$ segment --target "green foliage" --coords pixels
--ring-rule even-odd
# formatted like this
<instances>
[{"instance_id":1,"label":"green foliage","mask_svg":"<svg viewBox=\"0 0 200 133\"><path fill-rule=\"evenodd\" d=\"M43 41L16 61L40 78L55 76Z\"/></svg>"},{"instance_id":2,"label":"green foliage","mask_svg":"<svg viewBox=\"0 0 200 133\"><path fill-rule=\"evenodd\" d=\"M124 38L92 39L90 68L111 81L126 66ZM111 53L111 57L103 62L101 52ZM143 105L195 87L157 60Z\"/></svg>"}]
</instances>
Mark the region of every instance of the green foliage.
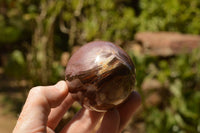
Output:
<instances>
[{"instance_id":1,"label":"green foliage","mask_svg":"<svg viewBox=\"0 0 200 133\"><path fill-rule=\"evenodd\" d=\"M64 1L54 0L49 1L45 0L25 0L15 1L7 0L5 1L0 1L0 46L1 50L0 57L4 53L9 56L5 62L3 62L3 55L0 64L6 64L4 67L6 76L17 79L25 78L32 81L34 85L41 85L54 83L61 79L64 79L64 68L59 63L62 52L67 51L71 52L76 45L82 45L89 41L98 40L106 40L114 42L118 44L125 44L125 42L134 40L134 34L140 31L174 31L183 33L200 34L200 0L140 0L138 6L131 0L115 0L68 0ZM146 132L151 133L169 132L176 133L196 133L200 132L200 68L200 51L196 50L191 54L185 54L170 58L162 59L158 57L152 57L144 55L134 55L130 53L136 65L137 81L136 87L142 96L144 109L142 119L145 124ZM153 79L158 81L163 86L158 90L154 90L147 93L141 89L145 79ZM149 106L145 101L153 92L157 92L161 98L160 104Z\"/></svg>"},{"instance_id":2,"label":"green foliage","mask_svg":"<svg viewBox=\"0 0 200 133\"><path fill-rule=\"evenodd\" d=\"M2 24L0 26L1 31L0 29L0 39L1 43L11 43L16 42L21 34L20 28L19 30L17 27L10 26L6 26Z\"/></svg>"},{"instance_id":3,"label":"green foliage","mask_svg":"<svg viewBox=\"0 0 200 133\"><path fill-rule=\"evenodd\" d=\"M21 51L17 50L16 50L14 51L13 51L8 60L8 62L5 67L6 69L5 68L5 73L9 76L11 76L11 78L15 78L19 79L27 77L27 64L26 64L24 56Z\"/></svg>"},{"instance_id":4,"label":"green foliage","mask_svg":"<svg viewBox=\"0 0 200 133\"><path fill-rule=\"evenodd\" d=\"M105 1L105 0L101 1L95 0L85 0L87 1L79 0L81 1L76 0L74 1L68 0L66 3L64 10L62 14L64 20L66 24L66 28L69 30L68 33L69 37L73 40L71 45L73 45L77 43L81 45L85 42L91 41L97 39L107 40L112 41L118 41L129 40L133 39L133 35L135 32L136 27L135 18L135 14L133 8L122 6L118 7L117 3L115 1L109 0Z\"/></svg>"},{"instance_id":5,"label":"green foliage","mask_svg":"<svg viewBox=\"0 0 200 133\"><path fill-rule=\"evenodd\" d=\"M200 34L200 28L199 24L200 20L200 0L170 0L166 1L160 0L140 0L138 7L140 10L137 16L135 15L136 9L134 8L138 5L125 5L131 3L131 0L127 0L123 2L118 1L106 0L67 0L66 2L60 1L55 2L54 0L50 2L44 1L34 1L30 0L26 1L24 0L20 0L22 1L14 2L9 1L5 2L1 2L6 8L7 13L3 13L0 17L1 22L0 26L2 30L0 32L0 42L14 42L21 38L23 31L28 29L34 31L35 26L31 24L34 24L38 22L33 23L34 21L38 21L41 11L42 7L44 3L48 3L46 8L46 12L43 12L44 22L43 26L46 27L46 32L48 32L48 26L51 20L51 16L55 16L59 19L55 25L60 26L60 30L64 33L69 37L68 43L72 46L78 44L82 45L84 41L85 42L91 41L95 39L100 39L112 41L117 42L122 42L128 40L132 40L134 35L138 31L147 31L145 30L154 31L175 31L179 32L196 34ZM10 39L6 39L5 35L10 36Z\"/></svg>"},{"instance_id":6,"label":"green foliage","mask_svg":"<svg viewBox=\"0 0 200 133\"><path fill-rule=\"evenodd\" d=\"M64 70L66 69L62 69L64 68L58 63L60 62L53 62L52 65L52 74L50 78L50 82L55 83L59 80L57 79L62 79L64 76L64 72L65 74Z\"/></svg>"},{"instance_id":7,"label":"green foliage","mask_svg":"<svg viewBox=\"0 0 200 133\"><path fill-rule=\"evenodd\" d=\"M200 24L199 26L200 18L200 1L198 0L169 0L165 1L161 0L150 0L152 1L146 0L141 0L140 4L141 8L141 13L139 17L139 30L144 31L148 30L151 31L175 31L179 32L196 34L200 34Z\"/></svg>"},{"instance_id":8,"label":"green foliage","mask_svg":"<svg viewBox=\"0 0 200 133\"><path fill-rule=\"evenodd\" d=\"M1 14L0 16L0 23L1 21L0 26L0 30L1 28L0 33L0 43L12 43L16 41L17 41L20 36L22 32L23 31L19 28L17 24L13 24L10 22L9 22L10 24L5 24L8 23ZM13 19L9 20L12 21L12 20Z\"/></svg>"},{"instance_id":9,"label":"green foliage","mask_svg":"<svg viewBox=\"0 0 200 133\"><path fill-rule=\"evenodd\" d=\"M144 79L149 78L159 80L163 85L167 83L167 87L157 91L165 92L164 94L160 93L162 100L160 104L153 106L149 106L145 101L144 104L145 110L144 115L146 126L146 132L151 133L157 133L161 132L168 133L168 132L175 133L196 133L200 132L200 88L200 80L199 76L200 70L200 49L195 50L192 54L186 54L180 55L174 58L167 59L159 59L154 57L150 57L132 56L135 62L137 70L137 82L138 80L137 88L141 89ZM143 96L144 102L148 95L140 90ZM152 61L154 64L152 68Z\"/></svg>"}]
</instances>

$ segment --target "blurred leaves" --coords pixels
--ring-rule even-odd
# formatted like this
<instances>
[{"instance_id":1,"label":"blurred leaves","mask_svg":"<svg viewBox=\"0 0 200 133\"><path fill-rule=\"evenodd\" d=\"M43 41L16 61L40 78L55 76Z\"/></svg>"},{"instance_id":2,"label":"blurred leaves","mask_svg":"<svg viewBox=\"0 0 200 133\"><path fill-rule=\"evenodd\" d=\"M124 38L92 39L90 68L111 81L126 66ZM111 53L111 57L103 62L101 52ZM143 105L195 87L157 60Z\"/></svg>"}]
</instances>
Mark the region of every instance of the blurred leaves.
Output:
<instances>
[{"instance_id":1,"label":"blurred leaves","mask_svg":"<svg viewBox=\"0 0 200 133\"><path fill-rule=\"evenodd\" d=\"M0 30L1 28L0 33L0 46L2 42L3 43L12 43L17 41L20 36L22 31L21 30L18 26L17 28L17 25L6 25L6 23L2 15L0 15L0 23L1 21L0 26Z\"/></svg>"},{"instance_id":2,"label":"blurred leaves","mask_svg":"<svg viewBox=\"0 0 200 133\"><path fill-rule=\"evenodd\" d=\"M142 11L140 16L139 17L139 30L143 31L147 30L150 31L161 31L165 30L166 31L176 31L185 33L200 34L200 26L196 23L200 22L200 1L198 0L192 0L194 1L186 0L170 0L166 1L160 0L141 0L140 4Z\"/></svg>"},{"instance_id":3,"label":"blurred leaves","mask_svg":"<svg viewBox=\"0 0 200 133\"><path fill-rule=\"evenodd\" d=\"M135 62L137 70L137 82L138 82L137 86L141 93L143 93L143 100L144 100L152 93L151 91L146 94L148 92L141 90L141 86L144 80L148 78L156 79L163 84L163 87L167 83L168 88L164 88L160 90L155 90L161 93L162 101L158 105L152 106L148 106L144 104L148 104L143 101L144 105L145 111L144 110L145 116L146 128L146 132L151 133L167 132L180 133L189 133L187 132L197 133L199 132L200 110L200 83L199 74L200 70L199 67L200 59L199 57L200 49L195 49L192 53L188 54L183 54L173 58L165 59L160 59L153 57L148 57L142 58L139 56L131 56ZM155 64L152 67L152 62Z\"/></svg>"},{"instance_id":4,"label":"blurred leaves","mask_svg":"<svg viewBox=\"0 0 200 133\"><path fill-rule=\"evenodd\" d=\"M24 56L21 51L17 50L16 50L14 51L13 51L8 60L8 62L5 67L6 68L5 71L8 76L11 76L11 78L15 78L20 79L25 77L27 73L26 69L27 70L26 66L27 68L27 64L26 64Z\"/></svg>"},{"instance_id":5,"label":"blurred leaves","mask_svg":"<svg viewBox=\"0 0 200 133\"><path fill-rule=\"evenodd\" d=\"M0 64L4 67L6 76L18 79L27 78L27 80L31 80L33 85L42 85L54 83L61 79L64 79L64 67L60 65L60 57L63 52L72 52L75 46L84 44L87 42L95 40L107 40L121 45L133 40L135 32L144 31L171 31L194 34L200 34L200 0L140 0L137 6L135 1L129 0L122 1L120 0L67 0L63 1L49 0L23 0L15 1L7 0L5 1L0 1L0 36L1 60ZM199 133L200 131L200 50L196 49L192 54L183 54L178 56L166 58L153 57L129 52L136 66L137 83L136 86L143 98L143 110L140 120L145 123L145 129L147 133ZM143 90L142 85L146 79L159 82L161 88L154 88L147 92ZM145 101L152 94L156 94L162 99L154 105L149 105Z\"/></svg>"}]
</instances>

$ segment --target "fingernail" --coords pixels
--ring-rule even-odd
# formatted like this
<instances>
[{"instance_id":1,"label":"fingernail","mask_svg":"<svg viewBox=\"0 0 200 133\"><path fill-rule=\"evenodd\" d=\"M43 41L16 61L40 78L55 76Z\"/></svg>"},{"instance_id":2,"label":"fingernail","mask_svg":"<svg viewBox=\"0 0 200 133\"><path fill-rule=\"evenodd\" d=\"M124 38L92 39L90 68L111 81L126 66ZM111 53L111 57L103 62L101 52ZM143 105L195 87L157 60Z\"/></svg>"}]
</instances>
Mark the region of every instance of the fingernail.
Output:
<instances>
[{"instance_id":1,"label":"fingernail","mask_svg":"<svg viewBox=\"0 0 200 133\"><path fill-rule=\"evenodd\" d=\"M65 81L60 81L55 85L57 89L58 89L62 92L66 91L67 89L67 85Z\"/></svg>"}]
</instances>

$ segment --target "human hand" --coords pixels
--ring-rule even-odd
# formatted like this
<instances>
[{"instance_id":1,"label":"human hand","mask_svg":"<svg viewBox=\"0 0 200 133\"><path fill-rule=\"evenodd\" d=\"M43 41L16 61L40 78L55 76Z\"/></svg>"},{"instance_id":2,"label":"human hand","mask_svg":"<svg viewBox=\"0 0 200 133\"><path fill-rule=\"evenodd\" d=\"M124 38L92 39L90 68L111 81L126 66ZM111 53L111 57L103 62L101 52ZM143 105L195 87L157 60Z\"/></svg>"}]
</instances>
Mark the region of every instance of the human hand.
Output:
<instances>
[{"instance_id":1,"label":"human hand","mask_svg":"<svg viewBox=\"0 0 200 133\"><path fill-rule=\"evenodd\" d=\"M38 132L43 133L54 133L54 130L65 113L70 107L74 101L70 94L68 93L68 89L67 85L65 81L59 81L56 85L48 86L40 86L32 88L29 93L26 101L13 132L14 133L34 133ZM135 111L139 106L141 102L141 99L138 93L134 92L129 96L126 102L121 105L116 109L113 109L105 113L92 111L84 108L81 109L68 124L67 123L60 133L89 133L94 130L97 124L103 116L103 119L99 129L98 129L97 133L117 133L121 132Z\"/></svg>"}]
</instances>

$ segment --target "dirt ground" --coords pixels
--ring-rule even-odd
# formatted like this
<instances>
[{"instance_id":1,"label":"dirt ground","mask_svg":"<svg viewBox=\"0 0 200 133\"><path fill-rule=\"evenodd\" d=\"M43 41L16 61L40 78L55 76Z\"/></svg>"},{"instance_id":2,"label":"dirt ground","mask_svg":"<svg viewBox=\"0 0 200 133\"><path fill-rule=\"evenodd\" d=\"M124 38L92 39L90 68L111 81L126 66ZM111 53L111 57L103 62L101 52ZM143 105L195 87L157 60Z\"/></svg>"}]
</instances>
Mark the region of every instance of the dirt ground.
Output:
<instances>
[{"instance_id":1,"label":"dirt ground","mask_svg":"<svg viewBox=\"0 0 200 133\"><path fill-rule=\"evenodd\" d=\"M0 93L0 133L12 133L12 131L16 123L17 119L17 118L16 114L9 111L8 109L9 108L4 105L6 104L2 102L2 97L6 96L5 95L5 93Z\"/></svg>"},{"instance_id":2,"label":"dirt ground","mask_svg":"<svg viewBox=\"0 0 200 133\"><path fill-rule=\"evenodd\" d=\"M13 115L8 113L5 113L4 107L3 109L0 105L0 132L3 133L11 133L16 123L17 118Z\"/></svg>"}]
</instances>

